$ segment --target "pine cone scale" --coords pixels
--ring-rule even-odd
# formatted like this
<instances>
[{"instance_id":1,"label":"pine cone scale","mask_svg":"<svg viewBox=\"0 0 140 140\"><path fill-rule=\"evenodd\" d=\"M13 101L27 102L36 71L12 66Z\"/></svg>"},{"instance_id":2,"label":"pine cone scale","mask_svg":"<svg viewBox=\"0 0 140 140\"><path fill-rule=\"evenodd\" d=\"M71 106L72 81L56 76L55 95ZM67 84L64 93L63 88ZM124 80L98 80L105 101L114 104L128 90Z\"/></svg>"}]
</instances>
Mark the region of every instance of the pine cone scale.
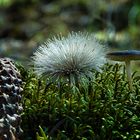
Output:
<instances>
[{"instance_id":1,"label":"pine cone scale","mask_svg":"<svg viewBox=\"0 0 140 140\"><path fill-rule=\"evenodd\" d=\"M19 72L12 61L8 58L0 58L0 113L0 140L18 140L22 132L21 128L20 127L21 120L21 116L20 116L23 109L21 105L21 97L20 93L21 93L23 89L21 87L22 81L20 77L20 73Z\"/></svg>"}]
</instances>

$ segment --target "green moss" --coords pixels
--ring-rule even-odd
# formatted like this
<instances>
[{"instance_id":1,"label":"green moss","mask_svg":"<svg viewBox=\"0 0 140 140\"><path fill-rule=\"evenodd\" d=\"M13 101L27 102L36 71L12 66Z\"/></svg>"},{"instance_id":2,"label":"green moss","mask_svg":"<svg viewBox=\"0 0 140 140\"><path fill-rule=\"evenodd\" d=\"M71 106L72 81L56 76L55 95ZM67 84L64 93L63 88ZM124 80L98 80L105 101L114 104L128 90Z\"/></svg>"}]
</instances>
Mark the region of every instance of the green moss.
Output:
<instances>
[{"instance_id":1,"label":"green moss","mask_svg":"<svg viewBox=\"0 0 140 140\"><path fill-rule=\"evenodd\" d=\"M22 116L23 121L22 123L22 127L24 130L24 139L28 140L31 139L44 140L49 137L49 139L56 140L67 140L87 140L91 139L102 140L132 140L139 139L140 135L140 117L139 113L140 107L140 77L133 75L133 91L129 90L127 79L125 74L125 70L124 66L116 64L117 65L111 65L107 64L104 68L102 73L97 72L93 72L94 79L88 82L83 81L81 85L77 88L77 87L70 88L67 84L54 85L53 83L49 83L49 79L44 79L38 79L31 71L27 72L22 69L22 74L23 72L25 82L23 96L24 108L24 112Z\"/></svg>"}]
</instances>

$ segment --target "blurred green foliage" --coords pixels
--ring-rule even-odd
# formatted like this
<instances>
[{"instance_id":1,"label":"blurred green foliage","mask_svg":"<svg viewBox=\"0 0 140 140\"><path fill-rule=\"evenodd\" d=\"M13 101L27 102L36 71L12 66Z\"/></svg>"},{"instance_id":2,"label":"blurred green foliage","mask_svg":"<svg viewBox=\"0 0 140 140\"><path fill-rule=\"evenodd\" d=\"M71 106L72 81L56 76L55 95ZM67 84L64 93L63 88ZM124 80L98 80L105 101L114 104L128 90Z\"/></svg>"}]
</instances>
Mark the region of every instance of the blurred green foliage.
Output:
<instances>
[{"instance_id":1,"label":"blurred green foliage","mask_svg":"<svg viewBox=\"0 0 140 140\"><path fill-rule=\"evenodd\" d=\"M140 21L140 4L139 0L77 0L30 0L0 0L0 46L1 44L0 50L2 55L11 57L17 60L23 60L23 61L31 55L33 51L39 43L43 42L48 38L60 33L64 35L72 31L83 31L94 32L97 36L100 39L104 42L109 46L110 50L119 49L139 49L140 41L139 42L140 35L139 31Z\"/></svg>"},{"instance_id":2,"label":"blurred green foliage","mask_svg":"<svg viewBox=\"0 0 140 140\"><path fill-rule=\"evenodd\" d=\"M74 87L70 89L67 84L60 85L49 83L49 79L40 79L35 76L32 71L27 71L22 68L20 68L23 77L24 83L23 100L24 106L24 111L22 117L22 127L24 130L24 134L23 138L27 140L48 140L46 139L55 140L90 140L121 140L135 140L139 139L140 135L140 118L139 114L140 108L140 76L135 76L135 72L132 76L133 82L133 89L132 93L129 89L127 79L125 73L125 67L121 65L109 65L107 64L104 68L102 73L97 72L93 72L94 79L89 83L84 83L78 87Z\"/></svg>"},{"instance_id":3,"label":"blurred green foliage","mask_svg":"<svg viewBox=\"0 0 140 140\"><path fill-rule=\"evenodd\" d=\"M4 7L2 8L6 7L5 8L10 6L15 3L19 3L17 2L22 3L29 2L34 3L39 1L37 0L0 0L0 7Z\"/></svg>"},{"instance_id":4,"label":"blurred green foliage","mask_svg":"<svg viewBox=\"0 0 140 140\"><path fill-rule=\"evenodd\" d=\"M0 0L0 7L5 7L9 6L12 2L12 0Z\"/></svg>"}]
</instances>

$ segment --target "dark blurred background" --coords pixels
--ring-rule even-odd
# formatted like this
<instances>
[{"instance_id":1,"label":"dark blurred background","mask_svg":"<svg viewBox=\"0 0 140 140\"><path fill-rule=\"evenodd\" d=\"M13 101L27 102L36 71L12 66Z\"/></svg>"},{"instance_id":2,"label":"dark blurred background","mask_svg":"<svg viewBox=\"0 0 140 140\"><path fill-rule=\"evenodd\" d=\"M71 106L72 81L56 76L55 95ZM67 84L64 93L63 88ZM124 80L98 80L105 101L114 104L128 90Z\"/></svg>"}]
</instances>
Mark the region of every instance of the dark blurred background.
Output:
<instances>
[{"instance_id":1,"label":"dark blurred background","mask_svg":"<svg viewBox=\"0 0 140 140\"><path fill-rule=\"evenodd\" d=\"M9 57L26 65L29 61L32 54L40 44L48 38L60 33L65 35L69 32L74 31L85 31L92 32L96 33L97 38L107 43L111 50L134 49L140 49L140 0L0 0L0 57Z\"/></svg>"}]
</instances>

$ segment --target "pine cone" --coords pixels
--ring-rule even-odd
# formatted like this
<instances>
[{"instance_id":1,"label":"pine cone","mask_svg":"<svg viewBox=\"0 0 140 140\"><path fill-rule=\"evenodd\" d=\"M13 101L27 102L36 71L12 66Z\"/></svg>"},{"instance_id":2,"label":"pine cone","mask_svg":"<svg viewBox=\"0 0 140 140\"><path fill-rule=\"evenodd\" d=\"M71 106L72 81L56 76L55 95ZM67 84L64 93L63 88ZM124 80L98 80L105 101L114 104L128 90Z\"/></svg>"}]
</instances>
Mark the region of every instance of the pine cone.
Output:
<instances>
[{"instance_id":1,"label":"pine cone","mask_svg":"<svg viewBox=\"0 0 140 140\"><path fill-rule=\"evenodd\" d=\"M21 86L22 82L21 77L20 79L20 74L14 64L11 59L7 58L0 58L0 140L18 140L19 136L21 135L22 131L20 127L21 120L21 116L20 115L23 109L22 110L21 101L21 97L20 93L22 90Z\"/></svg>"}]
</instances>

